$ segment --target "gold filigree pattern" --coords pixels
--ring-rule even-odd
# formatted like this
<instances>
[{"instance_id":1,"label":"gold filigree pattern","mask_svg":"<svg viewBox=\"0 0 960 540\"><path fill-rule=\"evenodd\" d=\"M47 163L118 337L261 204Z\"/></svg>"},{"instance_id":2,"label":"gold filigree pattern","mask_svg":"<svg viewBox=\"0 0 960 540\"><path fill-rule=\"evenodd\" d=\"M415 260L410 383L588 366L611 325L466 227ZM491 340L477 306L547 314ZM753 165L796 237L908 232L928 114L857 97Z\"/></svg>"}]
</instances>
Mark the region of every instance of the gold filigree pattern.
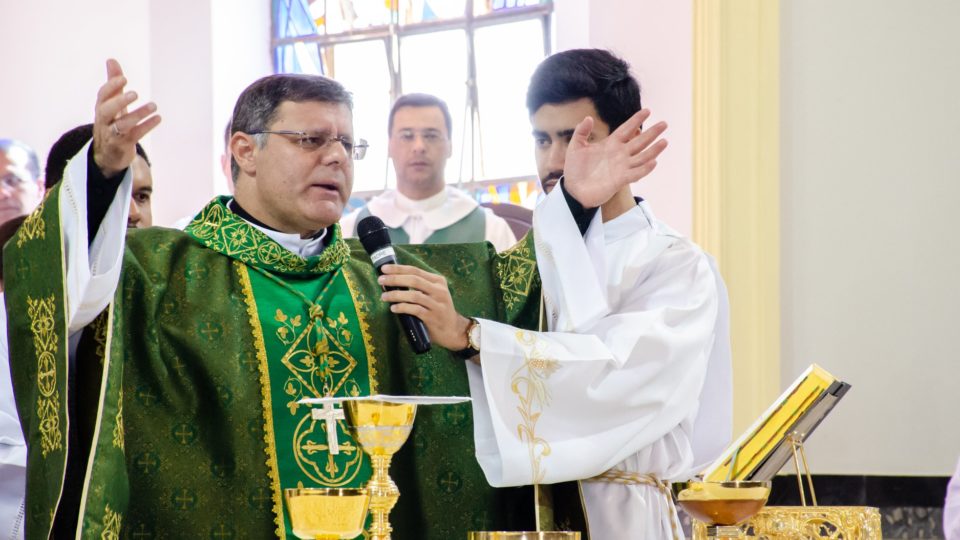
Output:
<instances>
[{"instance_id":1,"label":"gold filigree pattern","mask_svg":"<svg viewBox=\"0 0 960 540\"><path fill-rule=\"evenodd\" d=\"M113 511L108 504L105 507L103 522L103 530L100 536L101 540L119 540L122 523L122 514Z\"/></svg>"},{"instance_id":2,"label":"gold filigree pattern","mask_svg":"<svg viewBox=\"0 0 960 540\"><path fill-rule=\"evenodd\" d=\"M210 249L222 253L251 266L263 267L283 273L323 272L332 270L341 265L349 259L349 249L343 240L338 224L333 227L334 235L330 244L320 256L305 259L283 248L263 233L236 215L227 208L225 203L230 198L222 197L210 202L189 225L185 231Z\"/></svg>"},{"instance_id":3,"label":"gold filigree pattern","mask_svg":"<svg viewBox=\"0 0 960 540\"><path fill-rule=\"evenodd\" d=\"M536 267L536 257L530 246L532 242L532 233L509 249L496 255L495 264L495 269L503 294L503 298L507 308L512 309L524 302L529 295L533 285L539 278Z\"/></svg>"},{"instance_id":4,"label":"gold filigree pattern","mask_svg":"<svg viewBox=\"0 0 960 540\"><path fill-rule=\"evenodd\" d=\"M103 314L96 318L93 324L93 337L96 344L95 354L100 362L102 363L106 354L106 350L108 323L109 317Z\"/></svg>"},{"instance_id":5,"label":"gold filigree pattern","mask_svg":"<svg viewBox=\"0 0 960 540\"><path fill-rule=\"evenodd\" d=\"M348 351L354 336L347 328L348 320L343 311L333 318L325 314L315 305L310 308L310 321L304 326L299 315L291 316L277 308L273 319L281 325L276 332L277 339L289 348L280 361L291 375L284 385L284 391L290 397L287 406L291 415L296 415L300 406L299 401L306 397L319 397L335 395L344 387L348 395L360 395L360 388L350 377L358 363ZM350 484L359 472L363 457L359 448L348 442L340 445L340 453L345 459L337 459L327 451L329 447L323 441L327 440L326 423L317 421L306 413L295 429L293 445L294 456L301 471L311 479L325 486L338 487Z\"/></svg>"},{"instance_id":6,"label":"gold filigree pattern","mask_svg":"<svg viewBox=\"0 0 960 540\"><path fill-rule=\"evenodd\" d=\"M285 525L283 517L282 494L280 486L275 433L273 428L272 401L265 343L251 283L248 269L245 265L236 263L236 267L240 280L250 322L254 337L255 347L260 375L260 383L263 395L262 400L262 407L264 418L264 435L265 451L267 458L266 462L271 485L274 519L278 538L286 538Z\"/></svg>"},{"instance_id":7,"label":"gold filigree pattern","mask_svg":"<svg viewBox=\"0 0 960 540\"><path fill-rule=\"evenodd\" d=\"M366 297L356 286L350 273L344 266L343 276L354 300L355 305L368 363L368 375L371 395L378 395L377 385L376 352L370 336L370 328L367 318L369 311L369 303ZM360 393L352 394L355 398Z\"/></svg>"},{"instance_id":8,"label":"gold filigree pattern","mask_svg":"<svg viewBox=\"0 0 960 540\"><path fill-rule=\"evenodd\" d=\"M118 401L118 411L115 420L115 424L113 432L113 446L123 451L125 446L124 439L123 412L123 391L121 387L119 394Z\"/></svg>"},{"instance_id":9,"label":"gold filigree pattern","mask_svg":"<svg viewBox=\"0 0 960 540\"><path fill-rule=\"evenodd\" d=\"M750 538L761 538L767 540L821 539L838 540L878 540L882 539L881 518L878 508L871 507L849 506L816 506L802 507L771 506L766 507L739 528ZM694 521L693 540L706 539L705 525Z\"/></svg>"},{"instance_id":10,"label":"gold filigree pattern","mask_svg":"<svg viewBox=\"0 0 960 540\"><path fill-rule=\"evenodd\" d=\"M360 448L351 441L339 441L339 455L347 458L338 460L328 452L326 422L313 420L308 413L302 419L295 431L295 439L293 443L294 456L298 466L306 476L326 487L343 487L354 481L360 471L364 455ZM342 421L337 422L342 425Z\"/></svg>"},{"instance_id":11,"label":"gold filigree pattern","mask_svg":"<svg viewBox=\"0 0 960 540\"><path fill-rule=\"evenodd\" d=\"M351 384L349 377L357 365L356 361L347 349L354 336L345 326L348 322L344 313L340 312L337 318L325 317L311 318L301 332L296 331L302 325L300 315L290 317L277 308L275 320L281 324L277 331L277 339L290 348L281 359L281 363L289 370L291 377L286 381L285 390L290 397L288 404L291 414L295 414L299 406L298 401L306 397L321 397L335 395L345 385Z\"/></svg>"},{"instance_id":12,"label":"gold filigree pattern","mask_svg":"<svg viewBox=\"0 0 960 540\"><path fill-rule=\"evenodd\" d=\"M60 398L57 386L57 369L56 362L59 342L59 338L55 332L54 319L55 300L53 295L38 300L28 296L28 315L31 322L30 326L37 358L37 381L39 393L37 400L37 413L40 421L41 451L44 458L52 451L62 449L62 438L60 412Z\"/></svg>"},{"instance_id":13,"label":"gold filigree pattern","mask_svg":"<svg viewBox=\"0 0 960 540\"><path fill-rule=\"evenodd\" d=\"M534 332L516 330L515 337L523 351L524 363L511 377L511 390L521 403L517 408L523 422L517 426L519 439L526 443L533 472L532 482L537 484L543 481L545 473L541 460L552 452L550 446L546 440L536 434L536 426L543 411L551 403L551 397L547 382L551 375L559 369L559 362L546 355L547 343Z\"/></svg>"},{"instance_id":14,"label":"gold filigree pattern","mask_svg":"<svg viewBox=\"0 0 960 540\"><path fill-rule=\"evenodd\" d=\"M43 217L43 212L45 204L41 203L22 223L17 233L17 247L21 247L28 241L36 239L45 239L46 226Z\"/></svg>"}]
</instances>

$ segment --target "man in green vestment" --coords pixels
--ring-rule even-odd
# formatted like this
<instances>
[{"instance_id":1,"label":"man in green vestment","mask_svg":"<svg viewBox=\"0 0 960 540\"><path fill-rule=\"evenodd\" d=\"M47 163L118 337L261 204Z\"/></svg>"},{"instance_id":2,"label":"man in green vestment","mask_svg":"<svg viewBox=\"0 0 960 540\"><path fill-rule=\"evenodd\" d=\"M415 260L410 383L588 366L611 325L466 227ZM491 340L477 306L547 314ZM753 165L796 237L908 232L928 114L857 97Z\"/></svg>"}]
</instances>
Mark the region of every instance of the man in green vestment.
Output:
<instances>
[{"instance_id":1,"label":"man in green vestment","mask_svg":"<svg viewBox=\"0 0 960 540\"><path fill-rule=\"evenodd\" d=\"M351 96L336 82L317 76L275 75L254 82L240 95L233 116L230 149L237 196L214 198L183 231L158 228L126 231L135 143L161 122L152 102L129 111L135 99L116 61L107 61L108 80L98 92L93 141L69 162L65 176L5 248L11 359L18 408L28 446L26 538L292 538L281 489L293 487L357 487L368 482L371 467L342 419L333 434L299 402L301 398L374 394L468 395L465 365L439 346L428 354L414 356L386 302L369 258L356 241L343 240L338 221L353 183L353 160L363 156L363 143L353 136ZM403 494L391 517L395 538L462 539L467 531L532 527L530 493L489 487L475 459L470 405L423 408L407 446L396 456L391 473ZM530 328L538 317L539 285L531 235L500 256L487 243L397 248L400 259L431 280L424 299L454 292L458 312ZM463 318L435 326L434 341L457 349L467 340ZM596 199L603 203L617 188L613 161L597 166ZM608 158L606 144L583 153L585 159ZM329 452L334 439L340 452Z\"/></svg>"},{"instance_id":2,"label":"man in green vestment","mask_svg":"<svg viewBox=\"0 0 960 540\"><path fill-rule=\"evenodd\" d=\"M395 317L379 298L381 290L368 256L355 241L344 241L337 223L353 181L353 162L364 150L353 135L351 99L338 83L322 77L277 74L255 82L238 98L230 143L237 196L214 199L183 232L167 229L125 231L136 142L161 121L152 102L128 111L135 100L116 61L108 61L108 80L99 91L93 141L70 162L63 178L6 249L12 366L19 411L28 443L27 538L191 538L292 538L281 495L283 487L362 487L371 469L343 419L332 434L298 399L379 393L467 395L465 367L440 348L416 357L400 335ZM396 458L393 476L401 488L403 505L392 517L395 538L462 538L468 530L523 526L510 491L490 489L474 459L469 404L423 410L407 448ZM487 244L399 249L402 261L450 277L461 310L497 319L532 319L536 277L530 251L497 257ZM327 452L335 436L340 452Z\"/></svg>"}]
</instances>

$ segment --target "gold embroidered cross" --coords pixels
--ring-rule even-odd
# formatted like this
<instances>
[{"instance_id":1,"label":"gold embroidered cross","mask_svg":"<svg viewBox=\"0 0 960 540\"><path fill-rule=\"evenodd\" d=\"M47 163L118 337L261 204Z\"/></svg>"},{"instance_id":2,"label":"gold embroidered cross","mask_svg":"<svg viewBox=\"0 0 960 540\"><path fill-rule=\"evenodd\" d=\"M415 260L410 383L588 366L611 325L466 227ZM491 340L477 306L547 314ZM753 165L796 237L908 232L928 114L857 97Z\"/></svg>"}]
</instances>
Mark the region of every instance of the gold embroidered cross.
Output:
<instances>
[{"instance_id":1,"label":"gold embroidered cross","mask_svg":"<svg viewBox=\"0 0 960 540\"><path fill-rule=\"evenodd\" d=\"M345 419L345 415L343 409L337 409L335 403L331 402L324 402L322 409L314 408L311 410L313 420L324 420L326 423L326 427L329 451L330 455L337 455L340 451L337 435L337 420Z\"/></svg>"}]
</instances>

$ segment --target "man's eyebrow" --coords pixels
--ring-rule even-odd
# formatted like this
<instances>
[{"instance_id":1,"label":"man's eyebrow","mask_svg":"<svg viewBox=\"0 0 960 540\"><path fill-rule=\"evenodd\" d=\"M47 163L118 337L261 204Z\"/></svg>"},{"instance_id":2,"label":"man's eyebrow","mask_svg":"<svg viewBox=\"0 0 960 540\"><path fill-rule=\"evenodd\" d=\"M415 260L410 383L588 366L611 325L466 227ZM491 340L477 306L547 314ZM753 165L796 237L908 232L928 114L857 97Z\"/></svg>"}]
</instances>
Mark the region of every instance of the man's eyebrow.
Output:
<instances>
[{"instance_id":1,"label":"man's eyebrow","mask_svg":"<svg viewBox=\"0 0 960 540\"><path fill-rule=\"evenodd\" d=\"M537 137L548 137L548 136L547 132L540 130L533 130L532 132L532 136Z\"/></svg>"},{"instance_id":2,"label":"man's eyebrow","mask_svg":"<svg viewBox=\"0 0 960 540\"><path fill-rule=\"evenodd\" d=\"M571 138L575 131L575 129L567 129L565 130L561 130L556 133L558 138L567 138L567 139Z\"/></svg>"},{"instance_id":3,"label":"man's eyebrow","mask_svg":"<svg viewBox=\"0 0 960 540\"><path fill-rule=\"evenodd\" d=\"M151 193L153 192L153 188L151 187L143 187L136 190L136 193L142 193L147 192Z\"/></svg>"}]
</instances>

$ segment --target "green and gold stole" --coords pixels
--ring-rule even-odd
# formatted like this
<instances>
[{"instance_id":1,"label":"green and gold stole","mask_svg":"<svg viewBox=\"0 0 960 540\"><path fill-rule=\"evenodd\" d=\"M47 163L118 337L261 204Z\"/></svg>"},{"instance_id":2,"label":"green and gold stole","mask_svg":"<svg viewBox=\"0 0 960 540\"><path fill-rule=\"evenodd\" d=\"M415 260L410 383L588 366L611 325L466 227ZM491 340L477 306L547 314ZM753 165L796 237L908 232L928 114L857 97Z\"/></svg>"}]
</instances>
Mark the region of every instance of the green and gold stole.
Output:
<instances>
[{"instance_id":1,"label":"green and gold stole","mask_svg":"<svg viewBox=\"0 0 960 540\"><path fill-rule=\"evenodd\" d=\"M208 205L187 228L186 232L208 248L232 258L242 264L237 266L254 337L263 394L264 428L275 510L283 519L278 521L281 533L291 530L288 516L283 510L282 489L298 487L359 487L366 484L371 472L368 459L353 437L344 418L336 420L336 434L327 434L328 422L312 415L313 407L298 403L303 398L370 395L377 392L375 356L364 311L358 307L355 279L346 263L351 256L337 225L331 229L334 236L320 256L304 259L284 249L226 208L224 197ZM329 444L335 436L338 453L330 452Z\"/></svg>"}]
</instances>

